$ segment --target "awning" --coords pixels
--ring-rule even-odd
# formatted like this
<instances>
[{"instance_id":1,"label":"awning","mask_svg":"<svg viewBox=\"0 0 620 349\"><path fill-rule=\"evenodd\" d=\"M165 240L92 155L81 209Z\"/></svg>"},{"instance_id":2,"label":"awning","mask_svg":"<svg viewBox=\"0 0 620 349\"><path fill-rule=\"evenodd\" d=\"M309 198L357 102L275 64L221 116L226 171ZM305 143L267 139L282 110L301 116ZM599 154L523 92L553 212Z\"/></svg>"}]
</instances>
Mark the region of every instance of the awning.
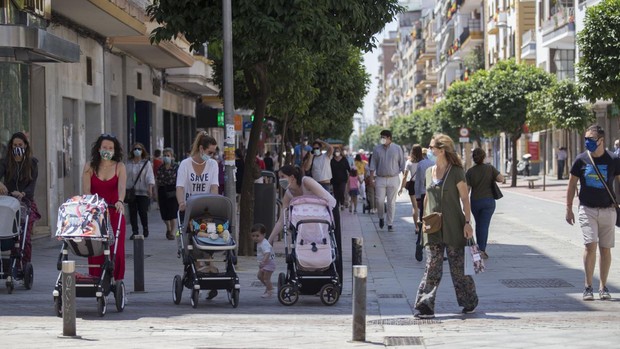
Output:
<instances>
[{"instance_id":1,"label":"awning","mask_svg":"<svg viewBox=\"0 0 620 349\"><path fill-rule=\"evenodd\" d=\"M44 30L34 27L19 25L0 25L0 57L22 62L58 62L71 63L78 62L80 57L80 50L79 45L51 34Z\"/></svg>"},{"instance_id":2,"label":"awning","mask_svg":"<svg viewBox=\"0 0 620 349\"><path fill-rule=\"evenodd\" d=\"M141 61L158 69L162 69L184 67L190 67L194 64L194 59L192 55L177 46L174 42L168 41L162 41L157 44L151 44L149 37L143 35L139 36L116 37L110 39L110 44L114 47L128 53Z\"/></svg>"}]
</instances>

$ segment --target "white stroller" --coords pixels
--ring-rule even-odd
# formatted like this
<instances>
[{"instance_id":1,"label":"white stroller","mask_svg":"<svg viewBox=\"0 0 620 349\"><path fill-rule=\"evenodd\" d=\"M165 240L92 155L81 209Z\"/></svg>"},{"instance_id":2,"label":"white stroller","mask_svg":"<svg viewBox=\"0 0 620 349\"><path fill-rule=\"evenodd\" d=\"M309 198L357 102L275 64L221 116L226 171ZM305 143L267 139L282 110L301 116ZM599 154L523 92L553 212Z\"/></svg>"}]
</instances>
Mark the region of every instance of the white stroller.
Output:
<instances>
[{"instance_id":1,"label":"white stroller","mask_svg":"<svg viewBox=\"0 0 620 349\"><path fill-rule=\"evenodd\" d=\"M61 270L62 261L68 260L69 249L75 256L90 257L104 255L104 261L102 265L97 265L101 270L101 276L84 275L76 273L76 297L95 297L97 301L97 308L99 316L104 316L107 310L107 297L110 292L114 293L115 303L118 312L123 312L125 305L125 286L123 281L113 281L113 275L114 265L112 256L116 254L118 244L114 244L114 254L110 256L110 247L118 237L120 231L121 215L115 235L112 231L109 220L109 216L106 201L95 195L74 196L59 207L56 237L63 242L56 269ZM62 317L62 273L59 273L53 293L55 308L57 316ZM90 265L80 265L84 267L93 267Z\"/></svg>"},{"instance_id":2,"label":"white stroller","mask_svg":"<svg viewBox=\"0 0 620 349\"><path fill-rule=\"evenodd\" d=\"M284 234L284 239L287 268L287 273L280 273L278 279L278 298L281 304L289 306L298 302L299 294L312 295L319 293L322 303L326 305L333 305L338 301L341 289L341 277L336 270L337 250L332 212L326 201L314 196L302 196L292 199L285 215Z\"/></svg>"},{"instance_id":3,"label":"white stroller","mask_svg":"<svg viewBox=\"0 0 620 349\"><path fill-rule=\"evenodd\" d=\"M29 212L28 206L12 196L0 196L0 222L4 222L0 226L0 279L6 279L6 285L9 295L15 287L15 281L23 280L24 285L27 290L32 288L34 276L32 264L28 262L24 264L22 261L27 234L32 233L27 231Z\"/></svg>"}]
</instances>

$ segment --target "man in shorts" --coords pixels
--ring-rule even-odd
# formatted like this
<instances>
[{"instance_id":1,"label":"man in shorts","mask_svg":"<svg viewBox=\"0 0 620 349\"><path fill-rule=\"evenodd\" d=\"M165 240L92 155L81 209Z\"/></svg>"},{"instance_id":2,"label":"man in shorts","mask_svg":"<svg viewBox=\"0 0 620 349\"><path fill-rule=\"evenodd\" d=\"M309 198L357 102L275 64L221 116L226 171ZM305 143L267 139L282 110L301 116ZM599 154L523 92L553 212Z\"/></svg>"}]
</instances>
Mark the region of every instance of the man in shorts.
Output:
<instances>
[{"instance_id":1,"label":"man in shorts","mask_svg":"<svg viewBox=\"0 0 620 349\"><path fill-rule=\"evenodd\" d=\"M605 150L604 130L599 125L592 125L585 132L585 143L586 151L577 156L571 168L569 183L567 190L567 202L566 221L571 225L575 223L575 217L573 211L573 204L578 180L580 184L578 218L583 235L585 248L583 258L585 273L585 288L583 294L583 300L589 301L594 299L592 284L593 275L596 263L597 245L600 255L599 271L600 275L599 296L600 300L610 300L611 296L606 285L611 263L611 249L614 245L616 213L611 197L600 178L594 166L598 169L609 189L613 190L613 181L620 176L620 160L612 153Z\"/></svg>"}]
</instances>

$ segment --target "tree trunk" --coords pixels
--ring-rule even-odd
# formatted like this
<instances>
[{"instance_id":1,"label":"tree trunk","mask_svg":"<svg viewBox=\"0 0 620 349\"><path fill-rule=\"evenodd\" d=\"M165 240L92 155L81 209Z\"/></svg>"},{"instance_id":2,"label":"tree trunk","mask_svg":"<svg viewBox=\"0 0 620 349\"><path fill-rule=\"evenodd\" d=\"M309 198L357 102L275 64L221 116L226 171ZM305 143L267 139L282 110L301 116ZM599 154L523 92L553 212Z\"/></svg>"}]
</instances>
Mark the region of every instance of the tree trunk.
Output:
<instances>
[{"instance_id":1,"label":"tree trunk","mask_svg":"<svg viewBox=\"0 0 620 349\"><path fill-rule=\"evenodd\" d=\"M521 133L517 133L519 134L516 134L511 137L512 149L511 175L511 187L516 187L517 185L517 166L518 162L517 155L517 143L521 135Z\"/></svg>"}]
</instances>

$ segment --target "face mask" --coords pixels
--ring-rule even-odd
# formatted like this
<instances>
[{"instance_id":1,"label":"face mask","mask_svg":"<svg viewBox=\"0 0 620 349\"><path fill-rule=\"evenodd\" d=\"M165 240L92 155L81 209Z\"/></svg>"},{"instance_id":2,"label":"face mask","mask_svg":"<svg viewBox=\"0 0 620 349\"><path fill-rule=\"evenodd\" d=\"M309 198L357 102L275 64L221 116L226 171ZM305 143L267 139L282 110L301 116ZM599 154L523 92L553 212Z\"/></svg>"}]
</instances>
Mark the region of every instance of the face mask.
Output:
<instances>
[{"instance_id":1,"label":"face mask","mask_svg":"<svg viewBox=\"0 0 620 349\"><path fill-rule=\"evenodd\" d=\"M336 152L333 154L337 157L338 157L342 154L340 152Z\"/></svg>"},{"instance_id":2,"label":"face mask","mask_svg":"<svg viewBox=\"0 0 620 349\"><path fill-rule=\"evenodd\" d=\"M596 151L596 150L598 147L597 142L598 144L598 140L593 140L586 138L585 141L585 146L588 151L592 152Z\"/></svg>"},{"instance_id":3,"label":"face mask","mask_svg":"<svg viewBox=\"0 0 620 349\"><path fill-rule=\"evenodd\" d=\"M280 186L283 190L287 190L289 186L289 182L288 179L282 178L278 180L280 181L279 182Z\"/></svg>"},{"instance_id":4,"label":"face mask","mask_svg":"<svg viewBox=\"0 0 620 349\"><path fill-rule=\"evenodd\" d=\"M135 149L133 152L134 156L139 157L141 156L142 152L143 151L139 149Z\"/></svg>"},{"instance_id":5,"label":"face mask","mask_svg":"<svg viewBox=\"0 0 620 349\"><path fill-rule=\"evenodd\" d=\"M114 152L113 151L105 150L100 150L100 152L99 152L102 159L107 160L111 160L114 154Z\"/></svg>"},{"instance_id":6,"label":"face mask","mask_svg":"<svg viewBox=\"0 0 620 349\"><path fill-rule=\"evenodd\" d=\"M163 158L163 162L166 164L170 164L172 162L172 158L168 156L164 156Z\"/></svg>"},{"instance_id":7,"label":"face mask","mask_svg":"<svg viewBox=\"0 0 620 349\"><path fill-rule=\"evenodd\" d=\"M380 144L385 145L387 143L387 139L385 138L381 138L380 140Z\"/></svg>"},{"instance_id":8,"label":"face mask","mask_svg":"<svg viewBox=\"0 0 620 349\"><path fill-rule=\"evenodd\" d=\"M13 150L13 154L16 156L23 156L25 153L25 149L24 149L20 147L15 147Z\"/></svg>"},{"instance_id":9,"label":"face mask","mask_svg":"<svg viewBox=\"0 0 620 349\"><path fill-rule=\"evenodd\" d=\"M207 161L211 159L211 156L205 153L201 153L201 159L202 157L203 161Z\"/></svg>"},{"instance_id":10,"label":"face mask","mask_svg":"<svg viewBox=\"0 0 620 349\"><path fill-rule=\"evenodd\" d=\"M318 156L321 155L321 150L319 149L314 149L314 155Z\"/></svg>"},{"instance_id":11,"label":"face mask","mask_svg":"<svg viewBox=\"0 0 620 349\"><path fill-rule=\"evenodd\" d=\"M429 150L429 152L427 154L427 158L432 161L435 162L436 160L436 158L433 153Z\"/></svg>"}]
</instances>

